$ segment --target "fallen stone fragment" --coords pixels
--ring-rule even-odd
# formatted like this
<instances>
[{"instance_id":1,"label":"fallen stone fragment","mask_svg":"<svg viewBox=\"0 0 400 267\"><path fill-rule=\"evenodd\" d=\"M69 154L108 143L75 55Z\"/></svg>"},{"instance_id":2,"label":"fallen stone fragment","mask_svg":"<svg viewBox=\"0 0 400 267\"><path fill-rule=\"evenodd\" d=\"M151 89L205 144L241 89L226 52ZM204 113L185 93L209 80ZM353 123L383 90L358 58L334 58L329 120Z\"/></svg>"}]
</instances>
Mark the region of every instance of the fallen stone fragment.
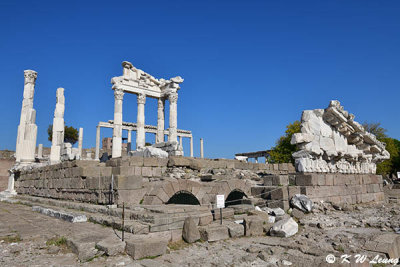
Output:
<instances>
[{"instance_id":1,"label":"fallen stone fragment","mask_svg":"<svg viewBox=\"0 0 400 267\"><path fill-rule=\"evenodd\" d=\"M242 224L232 223L227 223L226 225L228 229L229 235L232 238L236 237L240 237L244 235L244 226Z\"/></svg>"},{"instance_id":2,"label":"fallen stone fragment","mask_svg":"<svg viewBox=\"0 0 400 267\"><path fill-rule=\"evenodd\" d=\"M159 256L165 254L167 247L168 239L162 236L147 234L149 235L140 235L134 236L126 240L126 245L125 252L135 260L140 259L147 257L152 257Z\"/></svg>"},{"instance_id":3,"label":"fallen stone fragment","mask_svg":"<svg viewBox=\"0 0 400 267\"><path fill-rule=\"evenodd\" d=\"M104 253L97 250L95 246L101 237L95 236L88 236L82 235L82 236L67 238L67 245L72 251L74 253L78 256L78 258L81 262L85 262L90 260L97 256L101 255Z\"/></svg>"},{"instance_id":4,"label":"fallen stone fragment","mask_svg":"<svg viewBox=\"0 0 400 267\"><path fill-rule=\"evenodd\" d=\"M194 218L189 217L185 219L182 232L182 237L185 241L189 243L193 243L200 239L200 233L193 219Z\"/></svg>"},{"instance_id":5,"label":"fallen stone fragment","mask_svg":"<svg viewBox=\"0 0 400 267\"><path fill-rule=\"evenodd\" d=\"M229 238L229 234L228 229L225 225L208 225L210 226L200 227L199 229L201 237L202 240L211 242L221 240L227 239Z\"/></svg>"},{"instance_id":6,"label":"fallen stone fragment","mask_svg":"<svg viewBox=\"0 0 400 267\"><path fill-rule=\"evenodd\" d=\"M311 212L313 207L313 202L305 195L299 194L295 194L290 201L291 206L305 212Z\"/></svg>"},{"instance_id":7,"label":"fallen stone fragment","mask_svg":"<svg viewBox=\"0 0 400 267\"><path fill-rule=\"evenodd\" d=\"M273 236L284 237L288 237L292 236L298 232L298 224L291 218L286 218L275 223L270 230L270 235Z\"/></svg>"},{"instance_id":8,"label":"fallen stone fragment","mask_svg":"<svg viewBox=\"0 0 400 267\"><path fill-rule=\"evenodd\" d=\"M257 216L250 216L245 219L244 218L245 231L245 235L248 236L259 236L263 235L264 230L263 226L264 220Z\"/></svg>"},{"instance_id":9,"label":"fallen stone fragment","mask_svg":"<svg viewBox=\"0 0 400 267\"><path fill-rule=\"evenodd\" d=\"M292 217L293 217L299 220L303 219L305 216L305 215L302 211L297 209L293 209L292 214L291 212Z\"/></svg>"},{"instance_id":10,"label":"fallen stone fragment","mask_svg":"<svg viewBox=\"0 0 400 267\"><path fill-rule=\"evenodd\" d=\"M285 215L285 211L281 208L276 208L272 209L272 215L277 216L281 216Z\"/></svg>"},{"instance_id":11,"label":"fallen stone fragment","mask_svg":"<svg viewBox=\"0 0 400 267\"><path fill-rule=\"evenodd\" d=\"M96 244L96 248L100 250L105 252L106 255L111 256L115 256L115 255L123 253L125 250L125 248L126 244L116 236L113 236L102 240Z\"/></svg>"}]
</instances>

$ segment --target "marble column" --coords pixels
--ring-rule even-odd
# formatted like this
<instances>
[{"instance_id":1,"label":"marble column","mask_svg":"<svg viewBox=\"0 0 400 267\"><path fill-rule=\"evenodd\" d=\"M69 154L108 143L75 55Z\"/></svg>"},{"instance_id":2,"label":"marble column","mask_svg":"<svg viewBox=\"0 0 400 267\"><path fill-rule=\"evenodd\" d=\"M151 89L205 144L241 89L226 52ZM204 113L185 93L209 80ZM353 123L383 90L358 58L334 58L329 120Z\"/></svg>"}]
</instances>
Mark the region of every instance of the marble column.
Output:
<instances>
[{"instance_id":1,"label":"marble column","mask_svg":"<svg viewBox=\"0 0 400 267\"><path fill-rule=\"evenodd\" d=\"M182 149L183 149L183 141L182 136L179 136L179 144Z\"/></svg>"},{"instance_id":2,"label":"marble column","mask_svg":"<svg viewBox=\"0 0 400 267\"><path fill-rule=\"evenodd\" d=\"M158 98L158 117L157 126L156 143L160 143L164 142L164 137L165 119L165 99L160 98L159 100Z\"/></svg>"},{"instance_id":3,"label":"marble column","mask_svg":"<svg viewBox=\"0 0 400 267\"><path fill-rule=\"evenodd\" d=\"M82 159L82 154L83 138L83 128L79 128L79 132L78 145L78 153L79 159Z\"/></svg>"},{"instance_id":4,"label":"marble column","mask_svg":"<svg viewBox=\"0 0 400 267\"><path fill-rule=\"evenodd\" d=\"M43 144L39 144L38 147L38 151L37 156L39 159L43 158Z\"/></svg>"},{"instance_id":5,"label":"marble column","mask_svg":"<svg viewBox=\"0 0 400 267\"><path fill-rule=\"evenodd\" d=\"M100 154L99 156L100 150L100 126L97 126L96 129L96 143L95 156L95 160L99 160Z\"/></svg>"},{"instance_id":6,"label":"marble column","mask_svg":"<svg viewBox=\"0 0 400 267\"><path fill-rule=\"evenodd\" d=\"M193 138L191 135L190 140L190 157L193 157Z\"/></svg>"},{"instance_id":7,"label":"marble column","mask_svg":"<svg viewBox=\"0 0 400 267\"><path fill-rule=\"evenodd\" d=\"M33 108L34 90L36 80L37 76L37 72L30 70L24 70L24 86L23 99L20 118L20 123L18 127L18 130L16 146L16 162L34 162L35 158L36 143L37 131L37 125L35 124L36 116L36 112Z\"/></svg>"},{"instance_id":8,"label":"marble column","mask_svg":"<svg viewBox=\"0 0 400 267\"><path fill-rule=\"evenodd\" d=\"M127 142L130 143L131 143L131 130L128 130Z\"/></svg>"},{"instance_id":9,"label":"marble column","mask_svg":"<svg viewBox=\"0 0 400 267\"><path fill-rule=\"evenodd\" d=\"M114 92L115 101L114 104L114 123L113 130L112 151L112 158L114 158L121 157L122 149L122 117L123 99L124 93L122 89L115 89Z\"/></svg>"},{"instance_id":10,"label":"marble column","mask_svg":"<svg viewBox=\"0 0 400 267\"><path fill-rule=\"evenodd\" d=\"M258 163L258 157L255 158L255 163Z\"/></svg>"},{"instance_id":11,"label":"marble column","mask_svg":"<svg viewBox=\"0 0 400 267\"><path fill-rule=\"evenodd\" d=\"M54 113L53 125L52 136L52 143L50 157L50 163L56 163L61 161L61 154L64 142L64 132L65 128L64 117L65 105L64 88L58 88L56 94L56 107Z\"/></svg>"},{"instance_id":12,"label":"marble column","mask_svg":"<svg viewBox=\"0 0 400 267\"><path fill-rule=\"evenodd\" d=\"M169 108L170 106L169 117L169 137L168 141L170 142L173 141L177 142L177 106L178 94L176 93L170 93L168 96L169 101L170 103Z\"/></svg>"},{"instance_id":13,"label":"marble column","mask_svg":"<svg viewBox=\"0 0 400 267\"><path fill-rule=\"evenodd\" d=\"M203 158L204 158L203 142L203 138L200 138L200 157Z\"/></svg>"},{"instance_id":14,"label":"marble column","mask_svg":"<svg viewBox=\"0 0 400 267\"><path fill-rule=\"evenodd\" d=\"M138 94L137 97L137 124L136 145L136 150L140 149L145 147L145 109L146 95L144 94Z\"/></svg>"}]
</instances>

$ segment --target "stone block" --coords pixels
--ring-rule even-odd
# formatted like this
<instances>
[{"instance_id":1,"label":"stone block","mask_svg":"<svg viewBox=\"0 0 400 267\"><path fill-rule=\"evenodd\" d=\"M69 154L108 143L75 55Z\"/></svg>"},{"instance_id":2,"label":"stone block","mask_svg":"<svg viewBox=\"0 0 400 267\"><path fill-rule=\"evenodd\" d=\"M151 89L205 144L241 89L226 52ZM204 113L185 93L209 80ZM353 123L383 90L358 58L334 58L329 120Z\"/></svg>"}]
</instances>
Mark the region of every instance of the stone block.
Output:
<instances>
[{"instance_id":1,"label":"stone block","mask_svg":"<svg viewBox=\"0 0 400 267\"><path fill-rule=\"evenodd\" d=\"M152 177L152 168L150 167L142 167L142 176L145 177Z\"/></svg>"},{"instance_id":2,"label":"stone block","mask_svg":"<svg viewBox=\"0 0 400 267\"><path fill-rule=\"evenodd\" d=\"M287 200L288 198L288 187L286 186L281 186L270 192L271 200Z\"/></svg>"},{"instance_id":3,"label":"stone block","mask_svg":"<svg viewBox=\"0 0 400 267\"><path fill-rule=\"evenodd\" d=\"M244 234L247 236L259 236L263 235L264 229L263 231L263 226L264 220L262 219L258 216L248 216L248 217L244 219Z\"/></svg>"},{"instance_id":4,"label":"stone block","mask_svg":"<svg viewBox=\"0 0 400 267\"><path fill-rule=\"evenodd\" d=\"M211 224L213 221L213 216L210 211L209 213L206 213L199 216L199 226L203 226Z\"/></svg>"},{"instance_id":5,"label":"stone block","mask_svg":"<svg viewBox=\"0 0 400 267\"><path fill-rule=\"evenodd\" d=\"M228 229L225 225L208 225L210 226L205 226L199 227L200 234L202 240L210 242L222 240L227 239L229 238L229 234Z\"/></svg>"},{"instance_id":6,"label":"stone block","mask_svg":"<svg viewBox=\"0 0 400 267\"><path fill-rule=\"evenodd\" d=\"M96 244L96 248L101 251L104 251L105 254L109 256L114 256L120 254L122 254L125 250L125 246L126 246L125 242L121 241L117 236L112 236L102 240Z\"/></svg>"},{"instance_id":7,"label":"stone block","mask_svg":"<svg viewBox=\"0 0 400 267\"><path fill-rule=\"evenodd\" d=\"M141 176L133 176L135 175L129 176L122 175L118 175L114 177L114 178L116 182L118 191L119 190L125 190L138 189L142 187L143 179Z\"/></svg>"},{"instance_id":8,"label":"stone block","mask_svg":"<svg viewBox=\"0 0 400 267\"><path fill-rule=\"evenodd\" d=\"M152 177L161 177L162 175L161 167L153 167L152 170Z\"/></svg>"},{"instance_id":9,"label":"stone block","mask_svg":"<svg viewBox=\"0 0 400 267\"><path fill-rule=\"evenodd\" d=\"M222 215L223 219L232 218L234 217L234 209L230 208L226 208L222 209ZM220 220L220 211L219 209L215 209L213 212L214 221L215 220Z\"/></svg>"},{"instance_id":10,"label":"stone block","mask_svg":"<svg viewBox=\"0 0 400 267\"><path fill-rule=\"evenodd\" d=\"M144 166L144 158L142 157L133 157L133 156L128 158L129 166L135 166L140 167Z\"/></svg>"},{"instance_id":11,"label":"stone block","mask_svg":"<svg viewBox=\"0 0 400 267\"><path fill-rule=\"evenodd\" d=\"M174 167L172 166L179 167L190 167L191 163L191 159L189 158L182 157L176 156L172 156L174 157L169 157L168 166L169 167Z\"/></svg>"},{"instance_id":12,"label":"stone block","mask_svg":"<svg viewBox=\"0 0 400 267\"><path fill-rule=\"evenodd\" d=\"M289 179L288 175L273 175L272 178L272 185L280 186L284 186L289 184Z\"/></svg>"},{"instance_id":13,"label":"stone block","mask_svg":"<svg viewBox=\"0 0 400 267\"><path fill-rule=\"evenodd\" d=\"M139 237L132 237L126 240L126 253L130 256L135 260L140 259L147 257L153 257L162 255L166 253L167 246L169 239L163 237L159 237L156 235L151 236L151 234Z\"/></svg>"},{"instance_id":14,"label":"stone block","mask_svg":"<svg viewBox=\"0 0 400 267\"><path fill-rule=\"evenodd\" d=\"M72 251L74 253L78 256L78 258L81 262L85 262L89 260L94 258L94 257L102 254L102 252L99 252L95 247L96 243L99 242L102 237L91 236L81 235L82 236L72 237L67 237L67 245Z\"/></svg>"},{"instance_id":15,"label":"stone block","mask_svg":"<svg viewBox=\"0 0 400 267\"><path fill-rule=\"evenodd\" d=\"M232 238L234 238L244 236L244 226L242 224L238 224L233 222L230 222L225 224L228 229L229 236Z\"/></svg>"},{"instance_id":16,"label":"stone block","mask_svg":"<svg viewBox=\"0 0 400 267\"><path fill-rule=\"evenodd\" d=\"M143 166L148 167L158 167L159 165L158 158L154 158L150 157L146 158L147 157L143 158Z\"/></svg>"},{"instance_id":17,"label":"stone block","mask_svg":"<svg viewBox=\"0 0 400 267\"><path fill-rule=\"evenodd\" d=\"M317 185L318 183L318 178L317 174L296 174L296 185L301 186L308 186Z\"/></svg>"},{"instance_id":18,"label":"stone block","mask_svg":"<svg viewBox=\"0 0 400 267\"><path fill-rule=\"evenodd\" d=\"M266 186L272 186L273 184L273 177L275 176L271 175L266 175L268 176L264 176L263 179L263 185Z\"/></svg>"}]
</instances>

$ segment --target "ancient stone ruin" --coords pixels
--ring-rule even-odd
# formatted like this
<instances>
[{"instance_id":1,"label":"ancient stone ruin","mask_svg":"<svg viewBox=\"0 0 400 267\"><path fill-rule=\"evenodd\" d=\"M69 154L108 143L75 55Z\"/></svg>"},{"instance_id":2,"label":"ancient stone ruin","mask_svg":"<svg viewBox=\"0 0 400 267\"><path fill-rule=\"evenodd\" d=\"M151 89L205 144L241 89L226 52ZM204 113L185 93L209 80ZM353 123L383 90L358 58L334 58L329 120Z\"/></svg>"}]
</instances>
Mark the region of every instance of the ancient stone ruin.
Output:
<instances>
[{"instance_id":1,"label":"ancient stone ruin","mask_svg":"<svg viewBox=\"0 0 400 267\"><path fill-rule=\"evenodd\" d=\"M370 173L374 174L376 171L376 164L391 157L385 148L385 144L377 140L373 134L366 132L362 125L354 120L355 116L344 109L337 100L330 101L329 108L303 111L301 119L301 133L295 133L292 138L291 143L296 144L300 150L294 153L295 163L297 172L314 173Z\"/></svg>"},{"instance_id":2,"label":"ancient stone ruin","mask_svg":"<svg viewBox=\"0 0 400 267\"><path fill-rule=\"evenodd\" d=\"M53 122L53 137L50 158L42 157L42 146L35 161L36 132L35 113L33 106L33 93L36 71L25 71L24 97L17 142L17 164L10 171L9 192L14 192L14 184L21 200L94 213L91 217L91 221L129 232L133 236L121 247L134 259L157 256L165 253L168 242L182 239L182 228L185 241L194 242L200 238L210 242L243 236L261 236L267 233L271 236L291 237L299 231L298 223L285 213L291 209L300 216L312 211L313 203L334 203L340 205L367 203L382 203L385 199L382 176L375 174L376 164L390 157L383 144L354 120L354 116L345 111L338 101L331 101L329 108L303 111L301 122L301 132L293 135L292 144L298 144L299 151L293 154L295 165L288 163L275 164L246 162L250 158L268 157L268 151L236 154L237 159L204 159L203 142L201 138L200 158L193 158L192 131L177 129L177 107L178 91L183 80L180 76L168 80L157 79L124 60L122 76L111 78L114 94L114 120L97 124L95 160L86 160L82 158L83 142L83 129L79 128L79 140L78 149L64 142L64 121L65 101L63 88L57 88L57 100ZM137 94L137 123L122 122L123 97L126 92ZM112 159L105 156L99 161L100 127L113 128ZM147 97L157 98L158 102L158 115L157 126L145 125L145 105ZM127 130L130 145L131 131L136 131L136 151L122 152L122 130ZM191 157L183 157L182 137L191 138ZM169 128L165 130L165 99L170 101ZM145 132L156 134L156 143L146 147ZM216 202L217 195L223 195L226 207L218 212ZM46 208L34 207L37 211L61 217L60 212ZM230 221L224 224L218 224L221 217ZM96 250L109 244L98 242ZM125 217L129 224L125 225ZM99 214L108 216L103 218Z\"/></svg>"}]
</instances>

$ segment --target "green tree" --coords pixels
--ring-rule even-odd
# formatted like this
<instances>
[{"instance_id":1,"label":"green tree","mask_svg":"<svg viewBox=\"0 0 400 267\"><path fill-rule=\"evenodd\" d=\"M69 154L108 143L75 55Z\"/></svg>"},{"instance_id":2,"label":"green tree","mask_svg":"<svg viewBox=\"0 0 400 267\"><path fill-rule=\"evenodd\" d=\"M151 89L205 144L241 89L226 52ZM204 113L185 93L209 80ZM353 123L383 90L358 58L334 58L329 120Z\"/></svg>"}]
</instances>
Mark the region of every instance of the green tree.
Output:
<instances>
[{"instance_id":1,"label":"green tree","mask_svg":"<svg viewBox=\"0 0 400 267\"><path fill-rule=\"evenodd\" d=\"M373 134L377 137L378 140L383 141L381 140L388 137L386 134L387 130L385 128L381 127L381 125L379 122L373 123L364 122L362 125L366 131L367 131Z\"/></svg>"},{"instance_id":2,"label":"green tree","mask_svg":"<svg viewBox=\"0 0 400 267\"><path fill-rule=\"evenodd\" d=\"M268 161L271 163L285 163L294 162L293 158L292 157L292 153L296 152L298 148L294 145L290 144L291 139L293 134L296 133L300 132L300 121L296 121L286 126L286 128L285 135L281 136L276 143L276 146L271 149L269 153L269 157Z\"/></svg>"},{"instance_id":3,"label":"green tree","mask_svg":"<svg viewBox=\"0 0 400 267\"><path fill-rule=\"evenodd\" d=\"M68 142L69 143L74 144L78 141L79 135L78 130L75 128L71 126L65 126L64 131L64 142ZM52 132L53 126L54 125L50 124L47 130L48 136L48 140L51 141L52 141Z\"/></svg>"},{"instance_id":4,"label":"green tree","mask_svg":"<svg viewBox=\"0 0 400 267\"><path fill-rule=\"evenodd\" d=\"M379 141L386 143L386 149L390 154L390 159L389 159L377 164L377 174L385 175L389 175L395 173L400 170L400 141L396 139L388 137L386 134L387 130L382 127L380 123L373 123L363 122L363 126L365 130L375 135Z\"/></svg>"}]
</instances>

